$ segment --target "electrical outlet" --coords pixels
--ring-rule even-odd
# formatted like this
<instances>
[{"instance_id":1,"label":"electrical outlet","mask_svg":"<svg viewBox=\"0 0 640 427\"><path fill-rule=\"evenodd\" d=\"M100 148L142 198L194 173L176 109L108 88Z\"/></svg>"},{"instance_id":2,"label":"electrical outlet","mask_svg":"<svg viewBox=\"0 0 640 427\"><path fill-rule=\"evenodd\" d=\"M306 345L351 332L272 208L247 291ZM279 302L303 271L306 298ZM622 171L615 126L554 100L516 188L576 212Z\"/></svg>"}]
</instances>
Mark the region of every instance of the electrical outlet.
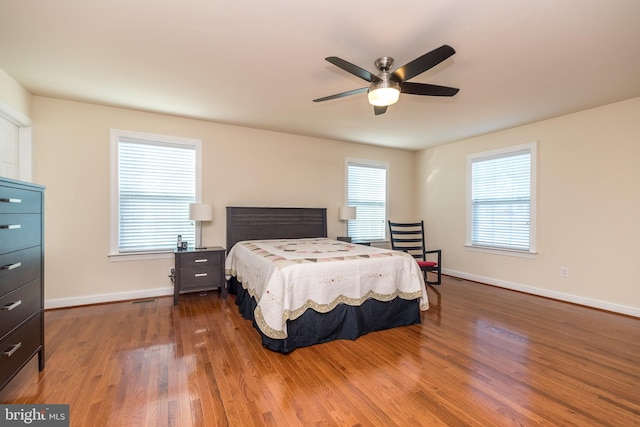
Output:
<instances>
[{"instance_id":1,"label":"electrical outlet","mask_svg":"<svg viewBox=\"0 0 640 427\"><path fill-rule=\"evenodd\" d=\"M563 278L568 278L569 276L569 271L567 267L561 267L560 270L560 276Z\"/></svg>"}]
</instances>

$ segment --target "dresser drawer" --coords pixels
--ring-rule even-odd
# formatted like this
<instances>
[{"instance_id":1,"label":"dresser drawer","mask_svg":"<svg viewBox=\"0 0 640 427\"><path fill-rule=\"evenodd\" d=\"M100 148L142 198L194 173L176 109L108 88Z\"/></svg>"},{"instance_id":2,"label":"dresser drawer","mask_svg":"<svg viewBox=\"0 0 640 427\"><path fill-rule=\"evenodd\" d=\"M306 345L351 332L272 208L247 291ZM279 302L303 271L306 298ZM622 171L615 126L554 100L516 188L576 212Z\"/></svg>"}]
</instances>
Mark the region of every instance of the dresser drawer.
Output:
<instances>
[{"instance_id":1,"label":"dresser drawer","mask_svg":"<svg viewBox=\"0 0 640 427\"><path fill-rule=\"evenodd\" d=\"M40 290L41 280L37 279L0 298L0 340L25 320L42 308L42 298Z\"/></svg>"},{"instance_id":2,"label":"dresser drawer","mask_svg":"<svg viewBox=\"0 0 640 427\"><path fill-rule=\"evenodd\" d=\"M41 231L41 215L37 214L0 214L0 254L2 254L40 245L42 240Z\"/></svg>"},{"instance_id":3,"label":"dresser drawer","mask_svg":"<svg viewBox=\"0 0 640 427\"><path fill-rule=\"evenodd\" d=\"M22 366L26 364L35 353L40 349L41 341L41 320L42 312L32 318L26 323L4 339L0 341L0 388L2 388L5 384Z\"/></svg>"},{"instance_id":4,"label":"dresser drawer","mask_svg":"<svg viewBox=\"0 0 640 427\"><path fill-rule=\"evenodd\" d=\"M0 255L0 297L5 294L12 291L28 282L41 277L42 273L41 254L42 246L35 246L28 249L8 253L4 255Z\"/></svg>"},{"instance_id":5,"label":"dresser drawer","mask_svg":"<svg viewBox=\"0 0 640 427\"><path fill-rule=\"evenodd\" d=\"M34 191L12 187L0 186L0 213L40 213L42 209L42 193L38 191Z\"/></svg>"},{"instance_id":6,"label":"dresser drawer","mask_svg":"<svg viewBox=\"0 0 640 427\"><path fill-rule=\"evenodd\" d=\"M224 263L224 251L218 251L216 252L191 252L180 254L180 268L201 267L209 267L223 265Z\"/></svg>"},{"instance_id":7,"label":"dresser drawer","mask_svg":"<svg viewBox=\"0 0 640 427\"><path fill-rule=\"evenodd\" d=\"M181 269L179 273L180 275L180 291L188 292L199 289L214 289L220 287L222 284L221 277L222 270L220 266L216 267L206 267Z\"/></svg>"}]
</instances>

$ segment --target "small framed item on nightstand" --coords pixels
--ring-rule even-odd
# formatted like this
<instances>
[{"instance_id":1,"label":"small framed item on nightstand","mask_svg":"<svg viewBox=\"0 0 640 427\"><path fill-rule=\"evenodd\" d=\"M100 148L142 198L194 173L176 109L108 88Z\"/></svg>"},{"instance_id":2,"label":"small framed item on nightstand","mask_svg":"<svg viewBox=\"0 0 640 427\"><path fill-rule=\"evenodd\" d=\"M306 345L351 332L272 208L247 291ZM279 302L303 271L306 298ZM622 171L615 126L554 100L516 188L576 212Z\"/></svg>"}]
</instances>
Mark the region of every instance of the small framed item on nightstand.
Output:
<instances>
[{"instance_id":1,"label":"small framed item on nightstand","mask_svg":"<svg viewBox=\"0 0 640 427\"><path fill-rule=\"evenodd\" d=\"M174 305L178 304L179 293L197 292L220 289L221 298L226 298L227 291L226 282L224 275L224 266L226 249L222 247L211 247L204 249L177 249L174 251L175 255L175 272Z\"/></svg>"}]
</instances>

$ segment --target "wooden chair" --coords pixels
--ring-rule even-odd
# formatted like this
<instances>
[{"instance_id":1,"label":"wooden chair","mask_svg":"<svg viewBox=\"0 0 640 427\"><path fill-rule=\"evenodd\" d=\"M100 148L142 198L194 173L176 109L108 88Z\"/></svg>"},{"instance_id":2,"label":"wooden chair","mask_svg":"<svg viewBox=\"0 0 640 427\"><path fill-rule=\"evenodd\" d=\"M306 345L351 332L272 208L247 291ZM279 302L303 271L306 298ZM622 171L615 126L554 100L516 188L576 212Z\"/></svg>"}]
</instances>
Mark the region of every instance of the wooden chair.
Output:
<instances>
[{"instance_id":1,"label":"wooden chair","mask_svg":"<svg viewBox=\"0 0 640 427\"><path fill-rule=\"evenodd\" d=\"M424 221L409 223L396 223L388 220L392 249L406 252L413 256L417 261L424 275L425 282L432 285L441 285L441 250L426 250L424 234ZM437 281L428 281L428 272L437 275Z\"/></svg>"}]
</instances>

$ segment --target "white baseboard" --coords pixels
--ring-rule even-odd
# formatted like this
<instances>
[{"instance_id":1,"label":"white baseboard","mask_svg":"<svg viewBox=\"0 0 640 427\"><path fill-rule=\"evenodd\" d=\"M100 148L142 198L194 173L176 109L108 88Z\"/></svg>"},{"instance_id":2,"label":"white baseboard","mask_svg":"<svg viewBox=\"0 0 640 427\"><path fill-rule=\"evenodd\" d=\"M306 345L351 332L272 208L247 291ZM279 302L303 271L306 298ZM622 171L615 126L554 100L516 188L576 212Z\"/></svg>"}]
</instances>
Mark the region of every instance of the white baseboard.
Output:
<instances>
[{"instance_id":1,"label":"white baseboard","mask_svg":"<svg viewBox=\"0 0 640 427\"><path fill-rule=\"evenodd\" d=\"M81 297L76 297L59 299L45 300L45 309L51 309L68 307L95 304L122 301L149 298L173 295L174 289L171 285L170 287L165 287L138 291L93 295Z\"/></svg>"},{"instance_id":2,"label":"white baseboard","mask_svg":"<svg viewBox=\"0 0 640 427\"><path fill-rule=\"evenodd\" d=\"M626 306L605 301L597 300L560 292L543 289L501 280L448 269L442 269L443 274L464 279L531 294L609 311L640 318L640 308ZM68 298L48 300L45 301L45 309L51 309L94 304L140 299L173 295L173 286L165 287L146 290Z\"/></svg>"},{"instance_id":3,"label":"white baseboard","mask_svg":"<svg viewBox=\"0 0 640 427\"><path fill-rule=\"evenodd\" d=\"M627 306L565 293L515 283L492 278L462 272L443 268L441 273L451 276L513 290L544 297L572 303L595 308L636 317L640 317L640 308Z\"/></svg>"}]
</instances>

